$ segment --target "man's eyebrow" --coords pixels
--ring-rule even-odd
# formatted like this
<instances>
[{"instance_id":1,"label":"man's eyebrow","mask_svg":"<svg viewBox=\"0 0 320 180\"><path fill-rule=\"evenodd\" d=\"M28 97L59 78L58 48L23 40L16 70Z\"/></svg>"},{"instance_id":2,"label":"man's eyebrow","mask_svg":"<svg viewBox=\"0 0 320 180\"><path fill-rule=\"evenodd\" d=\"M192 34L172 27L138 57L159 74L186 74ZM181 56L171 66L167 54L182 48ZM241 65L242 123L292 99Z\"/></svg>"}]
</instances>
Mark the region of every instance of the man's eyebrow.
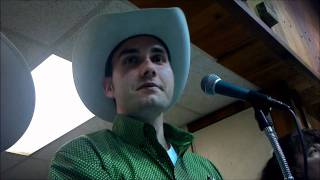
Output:
<instances>
[{"instance_id":1,"label":"man's eyebrow","mask_svg":"<svg viewBox=\"0 0 320 180\"><path fill-rule=\"evenodd\" d=\"M165 53L165 49L160 46L156 46L151 48L151 52L156 53Z\"/></svg>"},{"instance_id":2,"label":"man's eyebrow","mask_svg":"<svg viewBox=\"0 0 320 180\"><path fill-rule=\"evenodd\" d=\"M132 49L125 49L120 52L119 57L125 55L135 53L139 53L139 50L134 48L130 48Z\"/></svg>"}]
</instances>

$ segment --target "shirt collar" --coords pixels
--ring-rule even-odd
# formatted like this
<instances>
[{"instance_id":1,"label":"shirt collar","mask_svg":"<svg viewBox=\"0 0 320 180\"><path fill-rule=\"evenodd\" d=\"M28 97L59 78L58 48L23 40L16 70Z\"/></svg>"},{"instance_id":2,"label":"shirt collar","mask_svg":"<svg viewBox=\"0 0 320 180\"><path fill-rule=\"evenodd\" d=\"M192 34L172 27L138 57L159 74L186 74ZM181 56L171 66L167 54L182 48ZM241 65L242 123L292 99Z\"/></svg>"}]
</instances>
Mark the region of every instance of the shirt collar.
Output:
<instances>
[{"instance_id":1,"label":"shirt collar","mask_svg":"<svg viewBox=\"0 0 320 180\"><path fill-rule=\"evenodd\" d=\"M131 144L138 146L146 142L146 138L150 138L156 142L156 132L154 128L150 125L142 122L134 118L123 115L116 115L114 121L112 130L115 134L119 136L125 141ZM164 132L167 143L170 143L172 145L179 156L183 154L190 146L192 142L193 138L192 134L170 125L164 122Z\"/></svg>"}]
</instances>

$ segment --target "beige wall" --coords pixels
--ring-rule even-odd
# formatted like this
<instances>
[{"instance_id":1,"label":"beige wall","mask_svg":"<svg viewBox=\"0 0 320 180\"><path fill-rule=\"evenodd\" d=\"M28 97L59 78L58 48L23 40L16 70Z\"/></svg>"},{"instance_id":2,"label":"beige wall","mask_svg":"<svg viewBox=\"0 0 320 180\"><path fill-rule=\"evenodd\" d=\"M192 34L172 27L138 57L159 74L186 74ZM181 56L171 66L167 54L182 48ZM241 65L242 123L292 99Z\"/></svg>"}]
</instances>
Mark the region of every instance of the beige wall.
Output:
<instances>
[{"instance_id":1,"label":"beige wall","mask_svg":"<svg viewBox=\"0 0 320 180\"><path fill-rule=\"evenodd\" d=\"M272 154L272 148L263 132L261 132L254 118L254 113L252 108L251 108L209 126L194 133L195 139L193 146L193 151L206 157L216 165L225 179L259 179L261 171Z\"/></svg>"}]
</instances>

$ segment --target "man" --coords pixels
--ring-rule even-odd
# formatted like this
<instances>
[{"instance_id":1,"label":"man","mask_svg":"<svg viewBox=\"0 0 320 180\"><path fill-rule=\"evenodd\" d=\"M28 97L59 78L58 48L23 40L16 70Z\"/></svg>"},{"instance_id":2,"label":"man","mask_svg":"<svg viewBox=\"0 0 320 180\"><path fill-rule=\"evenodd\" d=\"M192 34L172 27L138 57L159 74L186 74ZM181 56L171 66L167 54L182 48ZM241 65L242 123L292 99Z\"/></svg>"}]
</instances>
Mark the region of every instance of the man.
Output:
<instances>
[{"instance_id":1,"label":"man","mask_svg":"<svg viewBox=\"0 0 320 180\"><path fill-rule=\"evenodd\" d=\"M53 179L189 179L222 179L219 173L212 163L206 159L187 151L192 142L193 136L164 122L164 112L174 105L181 95L187 80L190 62L190 43L188 30L185 18L181 10L177 8L169 8L167 9L150 9L134 11L120 14L104 15L98 17L89 22L79 36L73 55L73 66L75 83L81 99L92 112L101 118L113 122L112 131L108 130L100 131L77 138L61 148L56 154L52 162L49 176Z\"/></svg>"},{"instance_id":2,"label":"man","mask_svg":"<svg viewBox=\"0 0 320 180\"><path fill-rule=\"evenodd\" d=\"M296 180L302 180L307 178L304 175L304 169L303 154L300 141L297 133L292 133L294 134L289 134L279 139L279 142L285 155L292 174ZM320 179L320 129L304 129L303 132L304 140L306 144L307 153L308 171L308 176L309 180L316 180ZM275 180L279 180L283 179L283 175L274 154L273 156L267 163L263 171L261 179L263 180L267 180L271 179Z\"/></svg>"}]
</instances>

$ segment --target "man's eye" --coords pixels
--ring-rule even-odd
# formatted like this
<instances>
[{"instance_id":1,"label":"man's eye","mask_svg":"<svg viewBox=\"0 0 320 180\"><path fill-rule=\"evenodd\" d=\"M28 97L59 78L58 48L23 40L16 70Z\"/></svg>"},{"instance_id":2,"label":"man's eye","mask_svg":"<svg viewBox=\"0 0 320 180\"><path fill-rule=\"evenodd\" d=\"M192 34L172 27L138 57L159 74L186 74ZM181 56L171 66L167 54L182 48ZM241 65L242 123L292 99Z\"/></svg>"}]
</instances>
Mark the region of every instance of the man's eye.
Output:
<instances>
[{"instance_id":1,"label":"man's eye","mask_svg":"<svg viewBox=\"0 0 320 180\"><path fill-rule=\"evenodd\" d=\"M162 55L155 55L152 57L152 61L156 63L162 63L166 61L165 57Z\"/></svg>"},{"instance_id":2,"label":"man's eye","mask_svg":"<svg viewBox=\"0 0 320 180\"><path fill-rule=\"evenodd\" d=\"M308 156L311 157L315 156L317 153L320 153L319 150L315 149L317 148L311 147L308 153Z\"/></svg>"},{"instance_id":3,"label":"man's eye","mask_svg":"<svg viewBox=\"0 0 320 180\"><path fill-rule=\"evenodd\" d=\"M124 61L125 66L126 65L130 65L138 63L139 61L138 57L132 56L131 57L127 57Z\"/></svg>"}]
</instances>

